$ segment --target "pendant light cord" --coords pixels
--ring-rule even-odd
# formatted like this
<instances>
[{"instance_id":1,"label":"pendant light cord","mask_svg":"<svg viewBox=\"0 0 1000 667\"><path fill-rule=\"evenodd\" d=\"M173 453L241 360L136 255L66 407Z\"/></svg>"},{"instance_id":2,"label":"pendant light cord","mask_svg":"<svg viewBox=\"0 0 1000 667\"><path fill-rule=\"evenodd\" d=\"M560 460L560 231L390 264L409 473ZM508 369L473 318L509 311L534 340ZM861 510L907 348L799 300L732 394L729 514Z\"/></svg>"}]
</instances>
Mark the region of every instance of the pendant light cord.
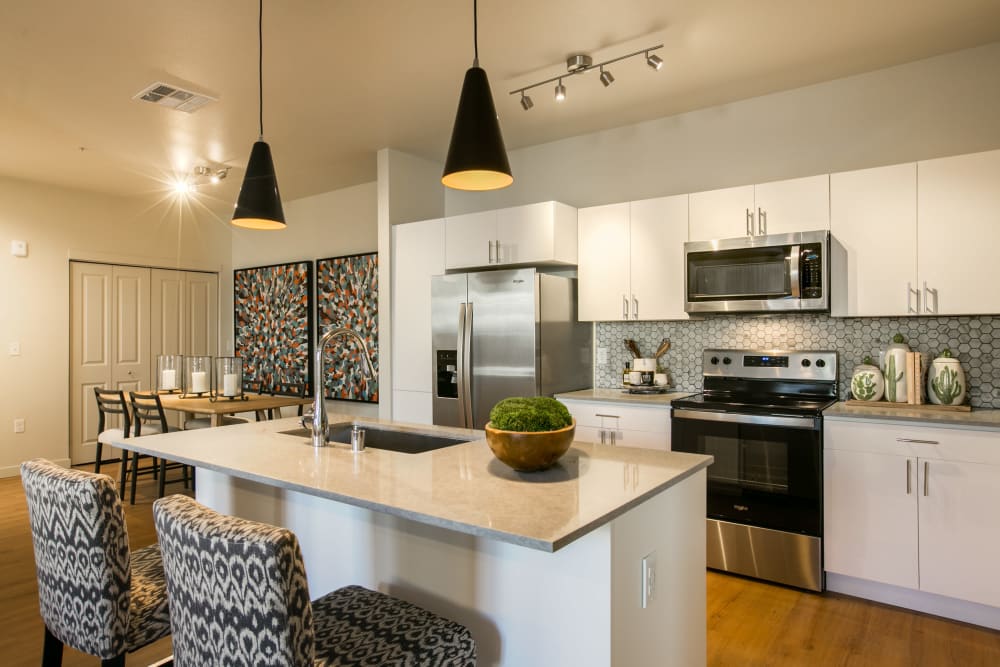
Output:
<instances>
[{"instance_id":1,"label":"pendant light cord","mask_svg":"<svg viewBox=\"0 0 1000 667\"><path fill-rule=\"evenodd\" d=\"M263 47L263 35L262 31L263 11L263 0L259 0L259 7L258 36L258 42L259 48L258 52L259 58L258 66L259 80L259 134L260 140L263 140L263 78L262 71L263 57L262 53Z\"/></svg>"},{"instance_id":2,"label":"pendant light cord","mask_svg":"<svg viewBox=\"0 0 1000 667\"><path fill-rule=\"evenodd\" d=\"M474 38L474 66L478 67L478 19L477 0L474 0L474 32L473 30Z\"/></svg>"}]
</instances>

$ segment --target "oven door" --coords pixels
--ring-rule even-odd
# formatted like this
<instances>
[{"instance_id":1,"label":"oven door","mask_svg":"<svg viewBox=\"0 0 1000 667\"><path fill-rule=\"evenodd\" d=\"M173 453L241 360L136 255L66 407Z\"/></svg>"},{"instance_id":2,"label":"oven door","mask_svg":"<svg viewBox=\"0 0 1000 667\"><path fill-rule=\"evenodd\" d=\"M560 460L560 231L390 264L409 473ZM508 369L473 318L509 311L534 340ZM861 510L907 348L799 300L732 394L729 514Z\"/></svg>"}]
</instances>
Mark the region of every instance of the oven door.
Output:
<instances>
[{"instance_id":1,"label":"oven door","mask_svg":"<svg viewBox=\"0 0 1000 667\"><path fill-rule=\"evenodd\" d=\"M707 469L707 515L711 518L820 537L822 533L822 433L820 417L768 416L674 408L672 420L672 450L711 455L716 461Z\"/></svg>"}]
</instances>

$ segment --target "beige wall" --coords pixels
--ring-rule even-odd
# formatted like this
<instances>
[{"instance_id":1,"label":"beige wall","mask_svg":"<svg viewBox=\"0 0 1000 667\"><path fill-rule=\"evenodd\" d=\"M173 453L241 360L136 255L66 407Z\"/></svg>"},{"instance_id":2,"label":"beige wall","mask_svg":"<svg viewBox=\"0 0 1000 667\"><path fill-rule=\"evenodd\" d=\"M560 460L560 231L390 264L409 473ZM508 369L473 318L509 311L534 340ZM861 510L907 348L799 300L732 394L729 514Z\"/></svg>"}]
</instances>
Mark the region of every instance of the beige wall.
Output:
<instances>
[{"instance_id":1,"label":"beige wall","mask_svg":"<svg viewBox=\"0 0 1000 667\"><path fill-rule=\"evenodd\" d=\"M489 193L446 192L446 210L449 215L555 199L580 207L925 159L998 148L1000 140L1000 42L981 47L851 77L509 152L515 183L508 189Z\"/></svg>"},{"instance_id":2,"label":"beige wall","mask_svg":"<svg viewBox=\"0 0 1000 667\"><path fill-rule=\"evenodd\" d=\"M234 230L232 246L232 267L241 268L296 261L309 260L376 251L378 247L376 183L372 182L283 203L287 225L286 229L274 232ZM228 297L228 309L222 312L223 349L231 354L233 347L232 297L232 275L227 275L224 288ZM377 416L377 405L348 401L330 401L330 410L363 416Z\"/></svg>"},{"instance_id":3,"label":"beige wall","mask_svg":"<svg viewBox=\"0 0 1000 667\"><path fill-rule=\"evenodd\" d=\"M69 333L69 259L75 259L218 271L224 276L230 272L230 243L228 223L201 206L178 206L174 199L150 200L122 198L0 178L0 385L0 476L16 474L19 462L36 456L65 461L68 457ZM9 254L9 241L15 239L29 242L28 258L15 258ZM22 355L14 357L7 355L9 342L20 341ZM13 419L25 418L25 434L13 434Z\"/></svg>"}]
</instances>

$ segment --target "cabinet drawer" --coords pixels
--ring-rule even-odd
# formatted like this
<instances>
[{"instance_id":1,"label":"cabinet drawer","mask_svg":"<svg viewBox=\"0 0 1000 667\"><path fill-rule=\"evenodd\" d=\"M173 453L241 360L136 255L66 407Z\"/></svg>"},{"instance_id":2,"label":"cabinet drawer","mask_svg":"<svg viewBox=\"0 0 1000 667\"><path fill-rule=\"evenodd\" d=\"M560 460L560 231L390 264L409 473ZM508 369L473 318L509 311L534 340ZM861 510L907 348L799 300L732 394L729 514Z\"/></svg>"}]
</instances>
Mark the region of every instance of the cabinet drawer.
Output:
<instances>
[{"instance_id":1,"label":"cabinet drawer","mask_svg":"<svg viewBox=\"0 0 1000 667\"><path fill-rule=\"evenodd\" d=\"M614 441L615 446L642 448L662 451L670 451L670 432L665 433L648 431L618 430L588 426L582 426L578 423L575 433L574 442L612 445L610 434L613 430L615 434ZM602 432L605 438L602 444Z\"/></svg>"},{"instance_id":2,"label":"cabinet drawer","mask_svg":"<svg viewBox=\"0 0 1000 667\"><path fill-rule=\"evenodd\" d=\"M601 403L586 401L562 400L577 421L578 425L599 428L664 433L668 433L670 428L670 416L669 407L644 407L628 406L617 403Z\"/></svg>"},{"instance_id":3,"label":"cabinet drawer","mask_svg":"<svg viewBox=\"0 0 1000 667\"><path fill-rule=\"evenodd\" d=\"M942 460L1000 465L1000 431L974 430L951 428L926 424L874 423L875 422L827 420L824 424L824 448L831 449L859 451Z\"/></svg>"}]
</instances>

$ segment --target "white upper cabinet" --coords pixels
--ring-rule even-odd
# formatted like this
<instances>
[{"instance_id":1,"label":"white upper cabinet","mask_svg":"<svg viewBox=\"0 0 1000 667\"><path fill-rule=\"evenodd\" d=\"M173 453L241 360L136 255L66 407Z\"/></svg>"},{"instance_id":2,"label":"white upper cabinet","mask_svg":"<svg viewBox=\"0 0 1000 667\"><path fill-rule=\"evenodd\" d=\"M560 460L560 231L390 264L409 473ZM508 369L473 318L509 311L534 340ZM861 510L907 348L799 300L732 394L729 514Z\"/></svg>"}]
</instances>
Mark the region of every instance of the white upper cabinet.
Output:
<instances>
[{"instance_id":1,"label":"white upper cabinet","mask_svg":"<svg viewBox=\"0 0 1000 667\"><path fill-rule=\"evenodd\" d=\"M448 269L474 268L500 265L537 264L573 265L577 263L577 210L559 202L549 201L522 206L450 217L446 218L446 264Z\"/></svg>"},{"instance_id":2,"label":"white upper cabinet","mask_svg":"<svg viewBox=\"0 0 1000 667\"><path fill-rule=\"evenodd\" d=\"M843 252L832 257L832 314L842 316L962 315L1000 313L1000 290L993 289L1000 281L1000 268L992 253L1000 240L1000 151L985 152L831 175L831 231Z\"/></svg>"},{"instance_id":3,"label":"white upper cabinet","mask_svg":"<svg viewBox=\"0 0 1000 667\"><path fill-rule=\"evenodd\" d=\"M705 241L755 235L756 231L754 208L754 185L744 186L694 193L689 196L690 215L689 224L689 241Z\"/></svg>"},{"instance_id":4,"label":"white upper cabinet","mask_svg":"<svg viewBox=\"0 0 1000 667\"><path fill-rule=\"evenodd\" d=\"M1000 267L996 259L996 248L1000 247L1000 150L917 162L917 267L922 313L955 315L1000 313Z\"/></svg>"},{"instance_id":5,"label":"white upper cabinet","mask_svg":"<svg viewBox=\"0 0 1000 667\"><path fill-rule=\"evenodd\" d=\"M687 232L688 199L687 194L639 201L587 208L579 210L579 295L578 316L581 321L688 319L684 309L684 281L683 247Z\"/></svg>"},{"instance_id":6,"label":"white upper cabinet","mask_svg":"<svg viewBox=\"0 0 1000 667\"><path fill-rule=\"evenodd\" d=\"M603 321L627 319L631 308L628 300L629 284L629 202L579 209L578 216L579 250L578 255L578 317L580 321Z\"/></svg>"},{"instance_id":7,"label":"white upper cabinet","mask_svg":"<svg viewBox=\"0 0 1000 667\"><path fill-rule=\"evenodd\" d=\"M699 241L830 229L830 196L829 175L815 176L694 193L690 195L690 213L689 236L691 241Z\"/></svg>"},{"instance_id":8,"label":"white upper cabinet","mask_svg":"<svg viewBox=\"0 0 1000 667\"><path fill-rule=\"evenodd\" d=\"M920 305L917 288L916 233L917 172L915 162L884 167L832 174L830 178L831 206L831 234L843 252L834 252L831 261L831 313L836 316L890 316L918 314Z\"/></svg>"}]
</instances>

